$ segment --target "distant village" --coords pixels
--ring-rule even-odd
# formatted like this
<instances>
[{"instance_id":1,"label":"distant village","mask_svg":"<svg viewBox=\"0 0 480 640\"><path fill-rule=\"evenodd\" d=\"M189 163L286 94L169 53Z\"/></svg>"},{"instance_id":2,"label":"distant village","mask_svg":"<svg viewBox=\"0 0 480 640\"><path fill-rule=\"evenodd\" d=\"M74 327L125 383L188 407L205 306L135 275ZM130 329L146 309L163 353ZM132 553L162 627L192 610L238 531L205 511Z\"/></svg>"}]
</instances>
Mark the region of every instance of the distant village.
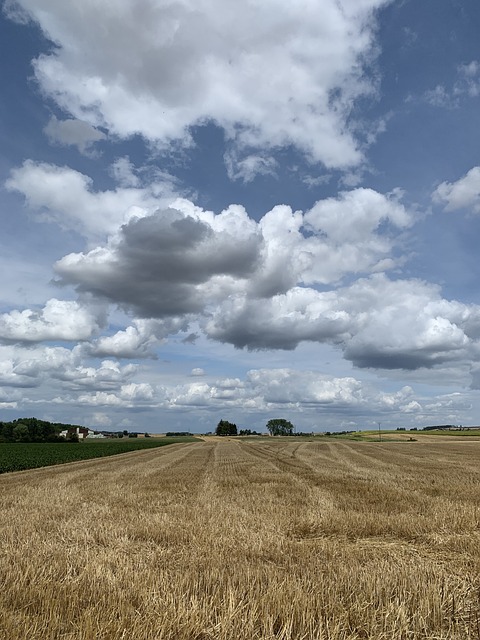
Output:
<instances>
[{"instance_id":1,"label":"distant village","mask_svg":"<svg viewBox=\"0 0 480 640\"><path fill-rule=\"evenodd\" d=\"M123 437L136 438L151 437L148 433L131 432L125 431L120 432L100 431L93 430L87 427L73 426L59 432L58 436L67 440L71 440L77 438L78 440L91 439L99 439Z\"/></svg>"}]
</instances>

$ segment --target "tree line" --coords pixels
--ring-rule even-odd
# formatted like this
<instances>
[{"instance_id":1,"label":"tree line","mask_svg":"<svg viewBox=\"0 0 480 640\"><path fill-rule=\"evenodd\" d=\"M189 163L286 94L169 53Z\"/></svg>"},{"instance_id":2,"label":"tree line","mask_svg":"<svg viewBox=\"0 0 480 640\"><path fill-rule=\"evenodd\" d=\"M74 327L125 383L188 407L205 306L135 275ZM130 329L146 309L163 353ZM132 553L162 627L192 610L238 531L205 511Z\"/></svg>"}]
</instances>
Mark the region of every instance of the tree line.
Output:
<instances>
[{"instance_id":1,"label":"tree line","mask_svg":"<svg viewBox=\"0 0 480 640\"><path fill-rule=\"evenodd\" d=\"M294 425L289 421L282 418L275 419L272 419L267 422L266 427L271 436L284 436L293 435L294 431ZM222 419L219 422L216 428L215 434L219 436L253 435L262 435L254 431L249 430L251 429L245 429L238 431L236 424L230 422Z\"/></svg>"},{"instance_id":2,"label":"tree line","mask_svg":"<svg viewBox=\"0 0 480 640\"><path fill-rule=\"evenodd\" d=\"M0 422L0 442L65 442L65 438L59 436L60 431L74 427L75 429L78 425L74 425L59 423L53 423L35 418L22 418L7 422ZM76 439L76 435L71 437L71 441Z\"/></svg>"}]
</instances>

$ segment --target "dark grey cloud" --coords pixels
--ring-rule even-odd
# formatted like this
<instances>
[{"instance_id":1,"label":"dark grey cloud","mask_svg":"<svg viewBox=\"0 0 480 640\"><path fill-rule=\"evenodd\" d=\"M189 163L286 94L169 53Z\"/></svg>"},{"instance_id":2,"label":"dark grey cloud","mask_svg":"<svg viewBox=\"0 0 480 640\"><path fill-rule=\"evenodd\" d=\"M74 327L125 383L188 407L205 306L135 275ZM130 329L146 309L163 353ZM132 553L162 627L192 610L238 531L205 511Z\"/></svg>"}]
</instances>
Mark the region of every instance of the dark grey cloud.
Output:
<instances>
[{"instance_id":1,"label":"dark grey cloud","mask_svg":"<svg viewBox=\"0 0 480 640\"><path fill-rule=\"evenodd\" d=\"M242 298L230 300L218 308L206 325L206 331L209 337L231 344L238 348L247 348L252 350L273 349L294 350L301 341L310 341L338 343L348 338L345 334L352 327L352 321L347 314L336 308L335 294L331 292L321 294L313 289L297 287L285 294L266 299L249 300Z\"/></svg>"},{"instance_id":2,"label":"dark grey cloud","mask_svg":"<svg viewBox=\"0 0 480 640\"><path fill-rule=\"evenodd\" d=\"M400 348L393 352L387 348L382 350L381 346L374 346L368 344L361 346L353 346L347 345L344 351L345 357L358 367L363 368L394 370L400 369L410 371L424 368L431 368L437 365L443 365L455 358L456 352L425 350L419 349L408 352L408 345L406 345L404 351ZM448 344L444 346L448 349Z\"/></svg>"},{"instance_id":3,"label":"dark grey cloud","mask_svg":"<svg viewBox=\"0 0 480 640\"><path fill-rule=\"evenodd\" d=\"M248 278L255 270L262 241L260 235L248 230L240 236L227 230L215 233L210 225L200 220L185 215L174 209L166 209L148 217L132 220L121 228L117 241L114 246L94 250L87 254L71 254L57 263L56 270L64 283L74 284L79 292L87 292L110 301L133 309L141 317L162 317L202 312L209 301L223 294L224 287L233 287L236 280Z\"/></svg>"}]
</instances>

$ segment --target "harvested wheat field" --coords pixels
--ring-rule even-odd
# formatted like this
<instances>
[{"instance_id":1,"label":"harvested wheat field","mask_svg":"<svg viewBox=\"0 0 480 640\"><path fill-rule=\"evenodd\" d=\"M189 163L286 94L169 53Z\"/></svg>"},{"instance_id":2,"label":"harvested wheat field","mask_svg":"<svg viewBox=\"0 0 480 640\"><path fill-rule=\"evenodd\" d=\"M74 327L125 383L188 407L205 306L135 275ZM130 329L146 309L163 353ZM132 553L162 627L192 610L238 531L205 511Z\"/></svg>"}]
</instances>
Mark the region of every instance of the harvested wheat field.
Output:
<instances>
[{"instance_id":1,"label":"harvested wheat field","mask_svg":"<svg viewBox=\"0 0 480 640\"><path fill-rule=\"evenodd\" d=\"M2 513L0 559L0 639L5 640L198 640L311 639L348 640L370 638L387 640L480 638L480 442L400 443L270 441L208 441L124 454L116 457L0 476Z\"/></svg>"}]
</instances>

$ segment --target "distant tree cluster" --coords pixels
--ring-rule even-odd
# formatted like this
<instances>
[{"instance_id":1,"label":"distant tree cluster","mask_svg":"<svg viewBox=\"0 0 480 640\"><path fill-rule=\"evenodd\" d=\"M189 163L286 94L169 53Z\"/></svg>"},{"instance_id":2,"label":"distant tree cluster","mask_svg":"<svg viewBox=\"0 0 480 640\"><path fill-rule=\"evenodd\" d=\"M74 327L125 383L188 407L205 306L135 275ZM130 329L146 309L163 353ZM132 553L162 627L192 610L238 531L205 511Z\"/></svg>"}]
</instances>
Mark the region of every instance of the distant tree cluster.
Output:
<instances>
[{"instance_id":1,"label":"distant tree cluster","mask_svg":"<svg viewBox=\"0 0 480 640\"><path fill-rule=\"evenodd\" d=\"M114 437L121 438L125 437L129 438L133 438L138 437L138 433L136 432L129 432L128 430L124 429L123 431L115 432L101 432L106 435L109 434Z\"/></svg>"},{"instance_id":2,"label":"distant tree cluster","mask_svg":"<svg viewBox=\"0 0 480 640\"><path fill-rule=\"evenodd\" d=\"M293 435L294 430L294 426L289 420L283 419L278 418L269 420L266 425L267 429L272 436L286 436Z\"/></svg>"},{"instance_id":3,"label":"distant tree cluster","mask_svg":"<svg viewBox=\"0 0 480 640\"><path fill-rule=\"evenodd\" d=\"M236 424L230 422L222 419L218 424L215 431L215 435L220 436L234 436L238 435L243 436L259 436L263 434L247 428L238 430ZM269 420L266 426L270 434L274 436L284 436L293 435L294 431L294 426L289 420L277 418Z\"/></svg>"},{"instance_id":4,"label":"distant tree cluster","mask_svg":"<svg viewBox=\"0 0 480 640\"><path fill-rule=\"evenodd\" d=\"M230 422L225 420L220 420L216 428L215 434L218 436L234 436L238 435L237 427L236 424Z\"/></svg>"},{"instance_id":5,"label":"distant tree cluster","mask_svg":"<svg viewBox=\"0 0 480 640\"><path fill-rule=\"evenodd\" d=\"M437 425L433 426L427 426L423 427L423 431L436 430L450 430L455 428L455 425Z\"/></svg>"},{"instance_id":6,"label":"distant tree cluster","mask_svg":"<svg viewBox=\"0 0 480 640\"><path fill-rule=\"evenodd\" d=\"M34 418L22 418L7 422L0 422L0 442L64 442L66 439L59 436L60 431L70 428L77 425L58 423L54 423ZM76 439L72 436L72 440Z\"/></svg>"},{"instance_id":7,"label":"distant tree cluster","mask_svg":"<svg viewBox=\"0 0 480 640\"><path fill-rule=\"evenodd\" d=\"M341 430L343 431L330 432L326 432L325 435L340 436L345 435L349 435L355 433L355 431L353 430Z\"/></svg>"}]
</instances>

